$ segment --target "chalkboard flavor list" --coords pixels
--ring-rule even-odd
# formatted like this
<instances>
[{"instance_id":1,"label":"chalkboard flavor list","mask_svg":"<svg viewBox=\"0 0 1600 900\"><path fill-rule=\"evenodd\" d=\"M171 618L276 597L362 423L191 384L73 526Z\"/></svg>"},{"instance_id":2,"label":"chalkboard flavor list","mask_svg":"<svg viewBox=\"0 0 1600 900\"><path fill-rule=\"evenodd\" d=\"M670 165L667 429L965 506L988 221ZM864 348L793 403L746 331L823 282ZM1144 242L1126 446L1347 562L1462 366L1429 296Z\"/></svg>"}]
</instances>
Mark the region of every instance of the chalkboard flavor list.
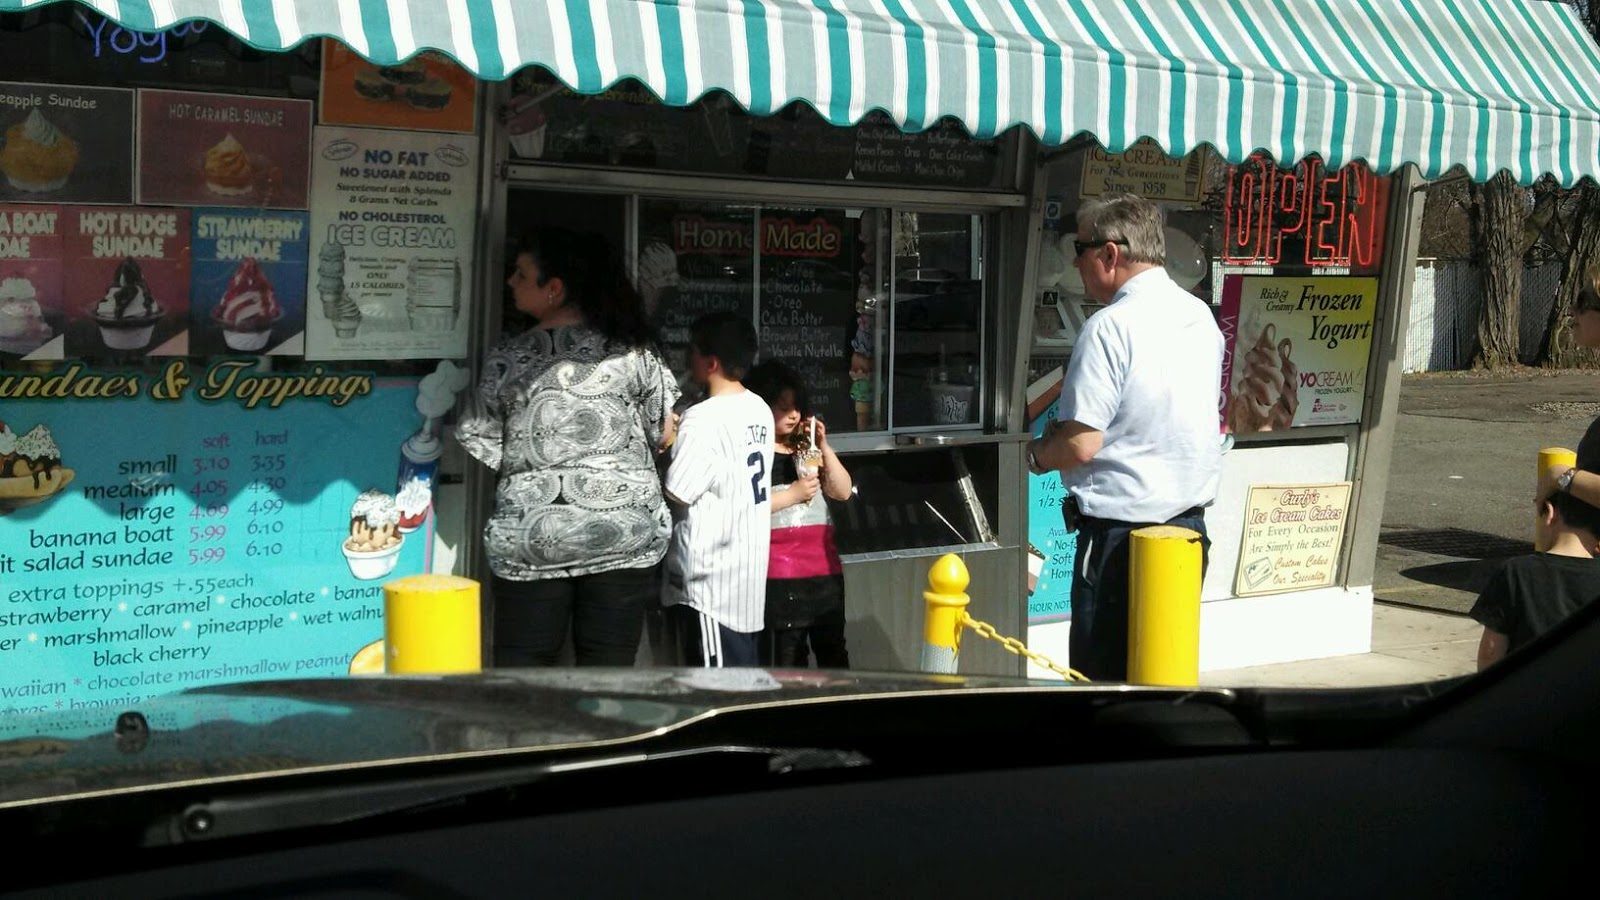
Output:
<instances>
[{"instance_id":1,"label":"chalkboard flavor list","mask_svg":"<svg viewBox=\"0 0 1600 900\"><path fill-rule=\"evenodd\" d=\"M666 360L683 376L692 322L706 314L723 311L752 317L758 327L759 359L783 362L794 370L808 390L813 412L840 432L860 429L852 362L873 355L875 342L861 355L852 348L865 321L862 298L871 292L857 275L864 262L857 218L842 210L783 209L755 211L750 208L669 201L645 201L640 210L643 229L638 267L640 290L660 327Z\"/></svg>"}]
</instances>

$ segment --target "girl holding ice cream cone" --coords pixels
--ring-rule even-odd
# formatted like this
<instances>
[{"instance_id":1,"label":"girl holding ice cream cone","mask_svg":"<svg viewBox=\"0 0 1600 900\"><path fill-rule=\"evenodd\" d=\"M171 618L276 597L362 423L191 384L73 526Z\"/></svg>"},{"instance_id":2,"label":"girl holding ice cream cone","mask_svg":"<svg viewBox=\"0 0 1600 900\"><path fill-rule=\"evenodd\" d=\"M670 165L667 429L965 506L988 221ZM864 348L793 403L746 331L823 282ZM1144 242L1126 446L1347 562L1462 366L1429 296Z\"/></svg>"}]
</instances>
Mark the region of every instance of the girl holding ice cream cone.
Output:
<instances>
[{"instance_id":1,"label":"girl holding ice cream cone","mask_svg":"<svg viewBox=\"0 0 1600 900\"><path fill-rule=\"evenodd\" d=\"M834 540L832 521L824 498L846 502L853 494L853 480L828 442L826 426L812 414L805 387L793 370L779 362L764 362L751 369L743 384L772 407L776 438L772 474L772 532L766 598L766 627L760 643L763 664L789 668L805 668L814 654L818 668L844 669L849 665L846 648L842 565Z\"/></svg>"}]
</instances>

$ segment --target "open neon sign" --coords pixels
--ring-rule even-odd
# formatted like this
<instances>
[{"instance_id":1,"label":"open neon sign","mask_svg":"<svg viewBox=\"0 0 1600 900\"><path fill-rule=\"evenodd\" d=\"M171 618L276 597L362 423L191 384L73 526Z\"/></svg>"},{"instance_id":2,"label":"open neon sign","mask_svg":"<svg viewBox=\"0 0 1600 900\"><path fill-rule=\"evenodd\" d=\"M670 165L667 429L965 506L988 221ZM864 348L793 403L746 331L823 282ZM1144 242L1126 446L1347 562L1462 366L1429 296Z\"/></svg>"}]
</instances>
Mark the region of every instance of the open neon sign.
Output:
<instances>
[{"instance_id":1,"label":"open neon sign","mask_svg":"<svg viewBox=\"0 0 1600 900\"><path fill-rule=\"evenodd\" d=\"M1381 261L1389 183L1358 163L1330 173L1318 157L1308 157L1291 170L1282 170L1265 154L1254 154L1244 164L1230 168L1225 197L1223 263L1237 265L1303 265L1320 268L1337 266L1361 269L1374 267ZM1285 243L1303 248L1290 259L1285 259Z\"/></svg>"},{"instance_id":2,"label":"open neon sign","mask_svg":"<svg viewBox=\"0 0 1600 900\"><path fill-rule=\"evenodd\" d=\"M167 55L169 37L181 39L200 34L207 30L209 23L200 21L182 23L161 32L139 32L113 25L107 18L97 16L92 19L79 10L75 15L88 34L93 44L93 56L98 59L107 53L133 58L140 63L152 64L161 62Z\"/></svg>"}]
</instances>

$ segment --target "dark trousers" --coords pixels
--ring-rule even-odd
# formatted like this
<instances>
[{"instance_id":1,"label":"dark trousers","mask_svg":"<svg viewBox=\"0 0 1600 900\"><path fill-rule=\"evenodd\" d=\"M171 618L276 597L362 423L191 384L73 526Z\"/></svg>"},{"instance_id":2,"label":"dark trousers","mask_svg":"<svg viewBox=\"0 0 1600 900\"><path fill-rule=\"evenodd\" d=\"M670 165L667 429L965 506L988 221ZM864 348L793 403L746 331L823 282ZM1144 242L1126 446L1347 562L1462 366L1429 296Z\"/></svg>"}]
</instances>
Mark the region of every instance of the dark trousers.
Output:
<instances>
[{"instance_id":1,"label":"dark trousers","mask_svg":"<svg viewBox=\"0 0 1600 900\"><path fill-rule=\"evenodd\" d=\"M633 666L641 639L646 601L660 589L656 566L644 568L622 569L578 577L527 581L511 581L497 577L493 579L494 603L493 663L501 668L555 665L570 629L577 666Z\"/></svg>"},{"instance_id":2,"label":"dark trousers","mask_svg":"<svg viewBox=\"0 0 1600 900\"><path fill-rule=\"evenodd\" d=\"M759 666L758 638L761 632L738 632L729 628L687 604L680 603L666 607L666 618L676 633L682 665L689 667L727 668L734 667L748 668Z\"/></svg>"},{"instance_id":3,"label":"dark trousers","mask_svg":"<svg viewBox=\"0 0 1600 900\"><path fill-rule=\"evenodd\" d=\"M1128 662L1130 532L1153 523L1134 523L1083 516L1078 524L1077 549L1070 601L1069 666L1095 681L1126 681ZM1201 535L1202 577L1209 560L1209 542L1202 511L1190 510L1164 523L1194 530Z\"/></svg>"},{"instance_id":4,"label":"dark trousers","mask_svg":"<svg viewBox=\"0 0 1600 900\"><path fill-rule=\"evenodd\" d=\"M842 607L817 616L809 625L790 628L769 628L763 632L761 649L763 665L781 668L805 668L809 666L811 655L815 655L817 667L825 669L847 669L849 665L845 634L845 615Z\"/></svg>"}]
</instances>

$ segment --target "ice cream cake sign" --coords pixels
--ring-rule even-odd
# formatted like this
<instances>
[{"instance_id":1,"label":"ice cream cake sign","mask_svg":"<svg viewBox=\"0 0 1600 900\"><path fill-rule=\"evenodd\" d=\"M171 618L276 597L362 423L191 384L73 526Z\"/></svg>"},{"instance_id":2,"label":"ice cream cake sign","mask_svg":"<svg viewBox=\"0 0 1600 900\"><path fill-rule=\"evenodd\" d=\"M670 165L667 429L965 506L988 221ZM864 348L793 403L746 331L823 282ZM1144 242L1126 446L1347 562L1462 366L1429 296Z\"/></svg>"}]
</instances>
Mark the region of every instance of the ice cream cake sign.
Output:
<instances>
[{"instance_id":1,"label":"ice cream cake sign","mask_svg":"<svg viewBox=\"0 0 1600 900\"><path fill-rule=\"evenodd\" d=\"M226 96L176 91L140 90L138 193L141 203L302 210L307 207L307 176L312 109L310 101Z\"/></svg>"},{"instance_id":2,"label":"ice cream cake sign","mask_svg":"<svg viewBox=\"0 0 1600 900\"><path fill-rule=\"evenodd\" d=\"M473 248L477 181L477 138L465 136L348 128L318 128L314 130L313 194L317 200L311 211L311 269L307 294L313 301L306 322L306 357L311 359L462 358L468 349L467 271Z\"/></svg>"},{"instance_id":3,"label":"ice cream cake sign","mask_svg":"<svg viewBox=\"0 0 1600 900\"><path fill-rule=\"evenodd\" d=\"M1351 491L1351 482L1324 484L1278 485L1254 485L1250 486L1234 594L1244 596L1301 590L1332 585L1336 574Z\"/></svg>"},{"instance_id":4,"label":"ice cream cake sign","mask_svg":"<svg viewBox=\"0 0 1600 900\"><path fill-rule=\"evenodd\" d=\"M204 208L195 210L191 286L192 333L191 346L195 355L269 354L303 332L308 264L308 218L303 212L249 212ZM298 341L287 348L298 353Z\"/></svg>"}]
</instances>

